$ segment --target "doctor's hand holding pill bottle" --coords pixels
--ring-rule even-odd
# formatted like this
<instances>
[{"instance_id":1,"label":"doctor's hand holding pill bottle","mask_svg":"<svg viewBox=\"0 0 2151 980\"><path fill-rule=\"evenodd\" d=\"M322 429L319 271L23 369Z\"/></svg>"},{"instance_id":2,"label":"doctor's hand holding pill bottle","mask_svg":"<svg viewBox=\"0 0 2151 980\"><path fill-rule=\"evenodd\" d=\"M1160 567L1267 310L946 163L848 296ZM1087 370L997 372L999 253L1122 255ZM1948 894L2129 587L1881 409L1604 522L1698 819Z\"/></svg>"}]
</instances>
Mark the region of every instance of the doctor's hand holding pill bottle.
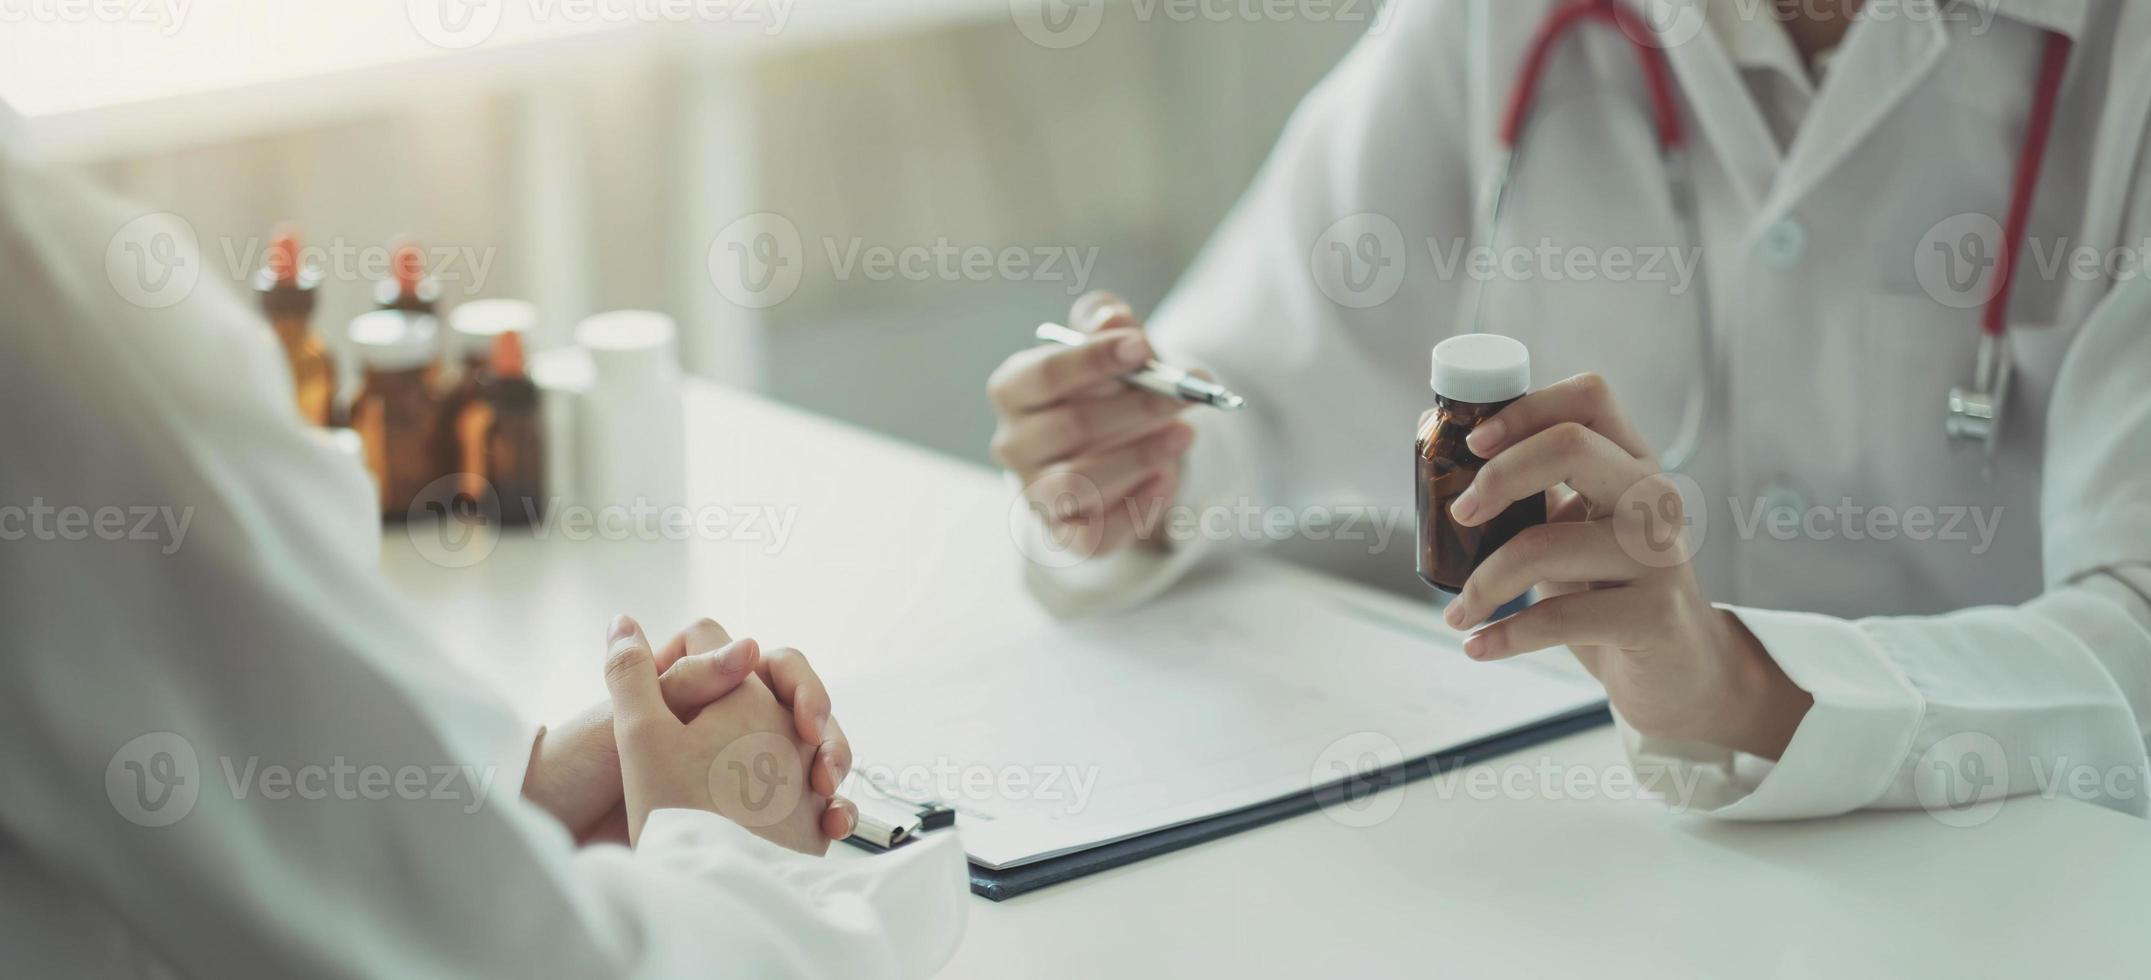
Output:
<instances>
[{"instance_id":1,"label":"doctor's hand holding pill bottle","mask_svg":"<svg viewBox=\"0 0 2151 980\"><path fill-rule=\"evenodd\" d=\"M1449 520L1467 529L1499 521L1516 505L1544 498L1545 522L1521 529L1477 564L1444 614L1450 627L1472 630L1463 649L1474 660L1489 661L1566 645L1601 682L1620 717L1646 737L1720 745L1773 760L1782 754L1814 699L1793 683L1733 612L1715 607L1704 597L1689 557L1683 496L1601 377L1587 373L1523 396L1473 428L1465 441L1473 455L1487 460L1449 507ZM1539 601L1521 612L1482 626L1503 604L1536 587Z\"/></svg>"},{"instance_id":2,"label":"doctor's hand holding pill bottle","mask_svg":"<svg viewBox=\"0 0 2151 980\"><path fill-rule=\"evenodd\" d=\"M1135 543L1154 541L1179 487L1182 457L1192 445L1194 432L1180 417L1190 404L1120 380L1142 369L1155 358L1142 322L1124 300L1107 293L1091 293L1076 301L1069 324L1091 337L1084 346L1041 346L1011 356L989 379L988 393L1000 423L992 444L993 457L1024 484L1026 497L1057 540L1072 541L1087 555L1106 555Z\"/></svg>"}]
</instances>

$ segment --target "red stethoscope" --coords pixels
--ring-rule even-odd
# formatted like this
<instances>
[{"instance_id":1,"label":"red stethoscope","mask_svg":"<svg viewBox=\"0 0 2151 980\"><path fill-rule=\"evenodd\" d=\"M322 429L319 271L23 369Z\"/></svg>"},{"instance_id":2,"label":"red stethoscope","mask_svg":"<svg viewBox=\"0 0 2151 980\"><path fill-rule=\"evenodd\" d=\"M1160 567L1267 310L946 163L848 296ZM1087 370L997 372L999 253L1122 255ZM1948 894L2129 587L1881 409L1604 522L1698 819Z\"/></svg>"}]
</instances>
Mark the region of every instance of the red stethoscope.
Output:
<instances>
[{"instance_id":1,"label":"red stethoscope","mask_svg":"<svg viewBox=\"0 0 2151 980\"><path fill-rule=\"evenodd\" d=\"M1539 28L1526 53L1497 135L1499 152L1482 210L1482 224L1492 247L1518 171L1519 146L1549 60L1561 42L1587 23L1600 22L1616 28L1638 55L1675 208L1691 244L1700 242L1685 130L1660 33L1619 0L1576 0L1555 10ZM2073 44L2065 35L2049 32L1998 256L1991 296L1986 301L1972 384L1949 392L1945 430L1953 442L1980 444L1991 458L1997 444L2013 366L2005 333L2017 262L2025 237ZM1704 316L1699 347L1703 374L1688 405L1682 431L1661 459L1665 470L1678 470L1694 457L1707 407L1709 372L1714 366L1709 294L1702 287L1708 276L1697 276L1699 303ZM1474 291L1471 332L1485 332L1484 288Z\"/></svg>"}]
</instances>

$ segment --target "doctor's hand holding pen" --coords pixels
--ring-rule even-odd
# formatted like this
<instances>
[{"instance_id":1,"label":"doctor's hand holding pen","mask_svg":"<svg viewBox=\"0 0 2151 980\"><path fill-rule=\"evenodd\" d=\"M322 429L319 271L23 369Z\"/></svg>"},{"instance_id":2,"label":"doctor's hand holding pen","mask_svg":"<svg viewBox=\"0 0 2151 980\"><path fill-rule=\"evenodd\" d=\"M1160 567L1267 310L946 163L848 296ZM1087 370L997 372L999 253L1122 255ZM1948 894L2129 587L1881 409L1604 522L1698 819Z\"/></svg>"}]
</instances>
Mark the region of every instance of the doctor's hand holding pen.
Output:
<instances>
[{"instance_id":1,"label":"doctor's hand holding pen","mask_svg":"<svg viewBox=\"0 0 2151 980\"><path fill-rule=\"evenodd\" d=\"M632 843L651 811L668 808L710 809L775 843L809 854L823 854L830 842L850 836L858 820L855 806L835 793L851 767L851 748L832 712L828 692L804 656L792 648L764 652L753 638L734 639L715 621L701 620L655 651L637 622L623 615L608 629L605 671L610 698L555 730L539 734L523 793L558 818L581 843Z\"/></svg>"},{"instance_id":2,"label":"doctor's hand holding pen","mask_svg":"<svg viewBox=\"0 0 2151 980\"><path fill-rule=\"evenodd\" d=\"M1089 337L1082 346L1043 346L1024 350L1007 359L988 381L988 394L1000 422L991 446L994 458L1023 482L1026 495L1044 517L1055 539L1079 542L1087 554L1102 556L1153 538L1178 491L1182 458L1192 444L1195 433L1180 417L1190 403L1127 383L1123 378L1143 369L1155 357L1139 320L1128 303L1109 293L1090 293L1076 301L1069 324Z\"/></svg>"},{"instance_id":3,"label":"doctor's hand holding pen","mask_svg":"<svg viewBox=\"0 0 2151 980\"><path fill-rule=\"evenodd\" d=\"M1600 376L1583 374L1525 396L1476 428L1466 441L1472 452L1487 461L1450 511L1465 527L1482 525L1515 502L1546 492L1549 522L1522 531L1478 566L1445 614L1451 627L1475 630L1464 645L1474 660L1489 661L1566 645L1605 687L1613 707L1644 736L1720 745L1773 760L1781 757L1813 699L1789 679L1737 616L1704 600L1689 560L1683 497ZM1489 625L1479 625L1509 600L1536 587L1540 601L1521 612Z\"/></svg>"}]
</instances>

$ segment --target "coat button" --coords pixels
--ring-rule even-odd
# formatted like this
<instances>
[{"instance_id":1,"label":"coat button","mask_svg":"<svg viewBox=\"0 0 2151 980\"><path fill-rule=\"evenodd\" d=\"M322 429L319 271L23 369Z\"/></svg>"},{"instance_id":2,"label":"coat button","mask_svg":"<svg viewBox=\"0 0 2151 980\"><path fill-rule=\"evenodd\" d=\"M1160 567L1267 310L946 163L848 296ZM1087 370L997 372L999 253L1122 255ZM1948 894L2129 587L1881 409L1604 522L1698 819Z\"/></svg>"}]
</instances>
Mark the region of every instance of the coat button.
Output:
<instances>
[{"instance_id":1,"label":"coat button","mask_svg":"<svg viewBox=\"0 0 2151 980\"><path fill-rule=\"evenodd\" d=\"M1775 223L1766 230L1760 242L1760 250L1765 259L1777 268L1786 269L1797 265L1805 255L1807 244L1807 231L1796 219L1786 218Z\"/></svg>"}]
</instances>

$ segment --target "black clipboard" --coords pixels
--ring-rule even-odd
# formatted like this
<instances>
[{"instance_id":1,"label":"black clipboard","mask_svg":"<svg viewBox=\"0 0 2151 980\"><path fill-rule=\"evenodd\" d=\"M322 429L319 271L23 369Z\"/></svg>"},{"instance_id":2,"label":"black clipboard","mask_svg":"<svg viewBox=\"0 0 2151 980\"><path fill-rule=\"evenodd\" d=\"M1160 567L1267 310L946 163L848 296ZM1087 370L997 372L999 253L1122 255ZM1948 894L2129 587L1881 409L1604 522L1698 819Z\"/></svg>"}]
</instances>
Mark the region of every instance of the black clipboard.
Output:
<instances>
[{"instance_id":1,"label":"black clipboard","mask_svg":"<svg viewBox=\"0 0 2151 980\"><path fill-rule=\"evenodd\" d=\"M1044 888L1214 840L1379 792L1612 722L1610 710L1601 702L1463 745L1334 784L1158 831L1015 867L996 870L970 865L971 891L991 901L1000 902ZM873 852L883 850L853 838L854 845Z\"/></svg>"}]
</instances>

